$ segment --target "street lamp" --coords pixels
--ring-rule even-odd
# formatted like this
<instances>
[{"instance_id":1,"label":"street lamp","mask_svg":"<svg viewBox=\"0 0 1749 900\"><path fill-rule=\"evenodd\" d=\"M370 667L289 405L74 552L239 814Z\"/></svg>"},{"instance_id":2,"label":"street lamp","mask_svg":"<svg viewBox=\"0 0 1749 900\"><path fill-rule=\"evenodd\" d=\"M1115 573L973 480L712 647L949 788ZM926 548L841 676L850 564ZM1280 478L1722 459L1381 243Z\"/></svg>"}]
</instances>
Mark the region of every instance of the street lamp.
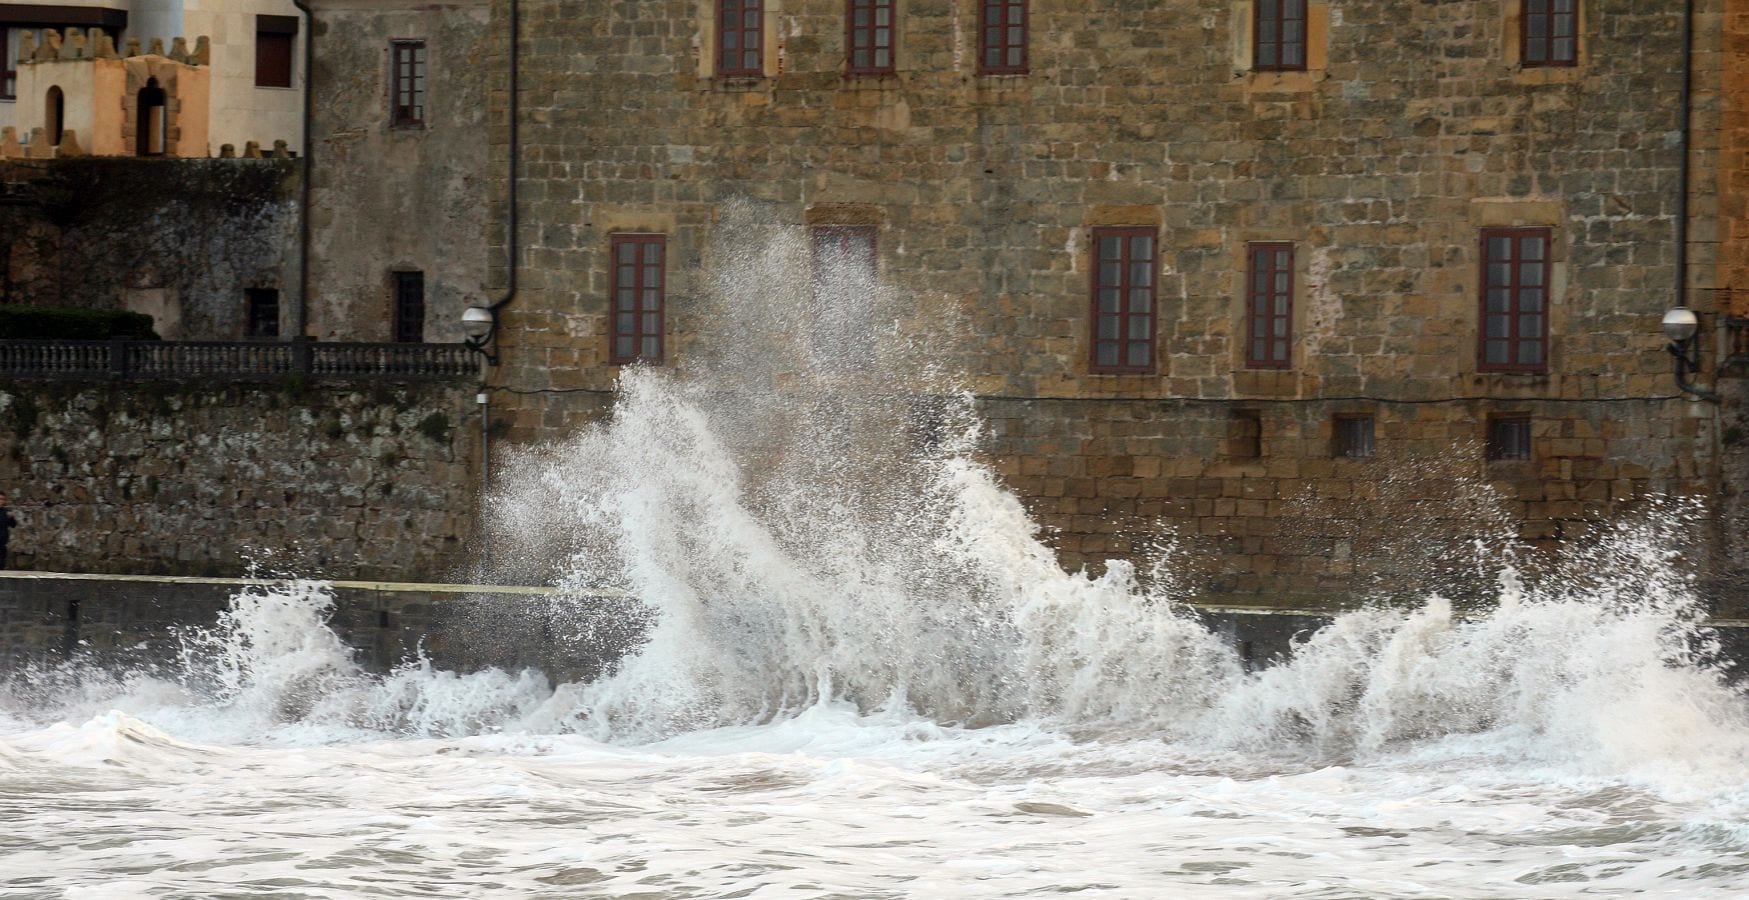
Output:
<instances>
[{"instance_id":1,"label":"street lamp","mask_svg":"<svg viewBox=\"0 0 1749 900\"><path fill-rule=\"evenodd\" d=\"M1677 306L1667 311L1662 320L1662 329L1670 341L1666 349L1675 359L1675 377L1677 385L1682 391L1702 399L1717 400L1717 395L1713 391L1695 386L1689 381L1689 376L1700 371L1700 348L1697 336L1699 329L1699 318L1693 310L1683 306Z\"/></svg>"},{"instance_id":2,"label":"street lamp","mask_svg":"<svg viewBox=\"0 0 1749 900\"><path fill-rule=\"evenodd\" d=\"M471 306L465 309L460 319L460 326L464 336L464 344L471 349L485 356L489 364L496 365L498 356L488 348L496 328L496 313L491 307Z\"/></svg>"}]
</instances>

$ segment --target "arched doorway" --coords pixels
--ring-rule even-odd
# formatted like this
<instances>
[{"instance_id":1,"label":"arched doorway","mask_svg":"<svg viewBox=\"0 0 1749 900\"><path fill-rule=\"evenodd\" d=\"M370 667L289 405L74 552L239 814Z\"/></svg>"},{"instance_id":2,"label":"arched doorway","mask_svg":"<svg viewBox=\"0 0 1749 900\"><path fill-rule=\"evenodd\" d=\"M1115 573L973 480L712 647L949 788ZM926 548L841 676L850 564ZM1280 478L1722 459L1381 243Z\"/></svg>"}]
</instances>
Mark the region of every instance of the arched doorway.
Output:
<instances>
[{"instance_id":1,"label":"arched doorway","mask_svg":"<svg viewBox=\"0 0 1749 900\"><path fill-rule=\"evenodd\" d=\"M136 140L136 156L160 156L166 153L166 117L167 113L166 94L155 78L150 78L137 96Z\"/></svg>"},{"instance_id":2,"label":"arched doorway","mask_svg":"<svg viewBox=\"0 0 1749 900\"><path fill-rule=\"evenodd\" d=\"M64 122L64 96L62 90L57 86L51 86L47 92L45 100L45 133L50 142L51 146L57 146L62 142Z\"/></svg>"}]
</instances>

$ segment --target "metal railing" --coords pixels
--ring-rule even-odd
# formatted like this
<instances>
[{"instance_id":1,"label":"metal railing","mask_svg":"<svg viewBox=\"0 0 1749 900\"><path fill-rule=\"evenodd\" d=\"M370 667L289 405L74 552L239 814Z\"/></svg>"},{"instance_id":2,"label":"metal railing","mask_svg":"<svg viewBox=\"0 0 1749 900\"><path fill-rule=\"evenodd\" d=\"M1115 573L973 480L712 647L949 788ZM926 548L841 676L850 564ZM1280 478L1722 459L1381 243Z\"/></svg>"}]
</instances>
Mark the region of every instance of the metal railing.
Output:
<instances>
[{"instance_id":1,"label":"metal railing","mask_svg":"<svg viewBox=\"0 0 1749 900\"><path fill-rule=\"evenodd\" d=\"M59 379L176 379L275 380L299 376L330 380L459 380L479 376L480 356L461 344L363 343L303 341L142 341L0 340L0 378Z\"/></svg>"}]
</instances>

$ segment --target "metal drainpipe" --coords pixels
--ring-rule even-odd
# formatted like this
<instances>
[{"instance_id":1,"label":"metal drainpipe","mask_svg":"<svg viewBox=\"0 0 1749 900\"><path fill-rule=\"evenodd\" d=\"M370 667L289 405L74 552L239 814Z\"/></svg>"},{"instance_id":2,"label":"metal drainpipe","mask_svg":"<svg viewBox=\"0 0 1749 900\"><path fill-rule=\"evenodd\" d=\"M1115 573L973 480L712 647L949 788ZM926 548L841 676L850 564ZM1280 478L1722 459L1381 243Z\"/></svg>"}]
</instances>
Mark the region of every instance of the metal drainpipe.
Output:
<instances>
[{"instance_id":1,"label":"metal drainpipe","mask_svg":"<svg viewBox=\"0 0 1749 900\"><path fill-rule=\"evenodd\" d=\"M519 139L519 102L518 98L519 76L519 0L508 0L508 66L507 127L506 246L506 287L503 296L490 306L496 324L498 312L516 297L518 264L518 217L517 194Z\"/></svg>"},{"instance_id":2,"label":"metal drainpipe","mask_svg":"<svg viewBox=\"0 0 1749 900\"><path fill-rule=\"evenodd\" d=\"M1688 196L1690 185L1690 134L1691 124L1690 99L1692 72L1693 0L1684 0L1681 36L1681 63L1682 75L1679 94L1679 154L1678 189L1675 212L1676 272L1676 298L1678 306L1688 306L1687 263L1688 219Z\"/></svg>"},{"instance_id":3,"label":"metal drainpipe","mask_svg":"<svg viewBox=\"0 0 1749 900\"><path fill-rule=\"evenodd\" d=\"M303 52L303 67L304 75L302 121L299 233L299 282L297 303L294 307L290 331L295 338L305 337L308 324L310 253L310 219L313 167L311 162L313 106L314 15L306 0L293 0L293 4L303 14L305 36Z\"/></svg>"}]
</instances>

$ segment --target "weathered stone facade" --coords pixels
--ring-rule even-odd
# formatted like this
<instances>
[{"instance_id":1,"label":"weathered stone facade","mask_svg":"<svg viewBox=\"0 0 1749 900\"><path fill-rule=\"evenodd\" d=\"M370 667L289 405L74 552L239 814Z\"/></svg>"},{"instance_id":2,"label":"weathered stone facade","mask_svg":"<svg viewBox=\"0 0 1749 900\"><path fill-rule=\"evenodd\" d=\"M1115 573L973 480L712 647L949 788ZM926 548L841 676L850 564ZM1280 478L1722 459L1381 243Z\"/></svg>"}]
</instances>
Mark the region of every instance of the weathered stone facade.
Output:
<instances>
[{"instance_id":1,"label":"weathered stone facade","mask_svg":"<svg viewBox=\"0 0 1749 900\"><path fill-rule=\"evenodd\" d=\"M282 319L288 320L296 293L297 169L293 160L56 159L0 162L0 303L89 308L122 308L153 315L159 335L167 339L238 339L247 337L248 315L245 288L277 289Z\"/></svg>"},{"instance_id":2,"label":"weathered stone facade","mask_svg":"<svg viewBox=\"0 0 1749 900\"><path fill-rule=\"evenodd\" d=\"M19 567L63 571L206 575L238 575L251 566L310 577L378 577L427 580L461 579L477 490L478 417L471 387L445 384L315 385L214 385L137 382L109 386L14 382L0 388L0 487L10 494L20 522L9 549Z\"/></svg>"},{"instance_id":3,"label":"weathered stone facade","mask_svg":"<svg viewBox=\"0 0 1749 900\"><path fill-rule=\"evenodd\" d=\"M313 101L311 301L308 333L323 340L377 341L393 339L392 272L421 272L424 276L424 340L450 343L461 338L456 322L463 308L486 299L487 90L491 76L484 71L489 11L481 1L353 6L319 0L315 5L317 58ZM415 127L391 122L390 45L397 40L422 40L425 70L423 119Z\"/></svg>"},{"instance_id":4,"label":"weathered stone facade","mask_svg":"<svg viewBox=\"0 0 1749 900\"><path fill-rule=\"evenodd\" d=\"M762 77L713 78L710 0L560 5L550 0L522 2L518 293L503 313L496 385L523 391L610 390L607 248L616 231L668 235L667 340L675 366L714 339L698 318L714 233L726 203L751 199L781 223L876 225L880 275L914 301L900 331L938 334L939 357L980 395L995 424L989 452L1076 564L1135 553L1133 523L1159 519L1212 550L1204 569L1214 590L1281 594L1357 590L1413 565L1368 537L1416 501L1448 540L1467 534L1466 514L1438 512L1485 483L1526 539L1571 538L1654 492L1712 496L1721 481L1718 413L1677 394L1657 321L1675 303L1683 56L1680 6L1582 0L1578 66L1534 69L1520 64L1517 0L1465 0L1406 8L1393 0L1311 5L1307 72L1252 71L1250 2L1030 4L1030 75L978 75L976 1L900 2L896 76L846 76L842 1L786 0L765 3L766 63ZM1551 229L1548 371L1530 374L1485 372L1478 362L1480 230L1489 226ZM1089 372L1090 231L1098 226L1140 226L1158 234L1158 350L1148 375ZM1295 245L1294 348L1287 369L1249 368L1244 350L1246 243L1285 241ZM1716 169L1723 0L1697 0L1691 162L1698 174ZM512 440L540 440L599 412L598 394L507 394ZM1691 180L1690 302L1710 314L1714 269L1711 176ZM1531 459L1490 462L1482 449L1489 416L1530 417ZM1333 459L1333 420L1348 413L1376 417L1377 459ZM492 85L506 77L504 0L495 0ZM1261 428L1259 458L1234 459L1233 428ZM494 95L494 174L508 151L503 96ZM505 221L502 180L491 219Z\"/></svg>"}]
</instances>

